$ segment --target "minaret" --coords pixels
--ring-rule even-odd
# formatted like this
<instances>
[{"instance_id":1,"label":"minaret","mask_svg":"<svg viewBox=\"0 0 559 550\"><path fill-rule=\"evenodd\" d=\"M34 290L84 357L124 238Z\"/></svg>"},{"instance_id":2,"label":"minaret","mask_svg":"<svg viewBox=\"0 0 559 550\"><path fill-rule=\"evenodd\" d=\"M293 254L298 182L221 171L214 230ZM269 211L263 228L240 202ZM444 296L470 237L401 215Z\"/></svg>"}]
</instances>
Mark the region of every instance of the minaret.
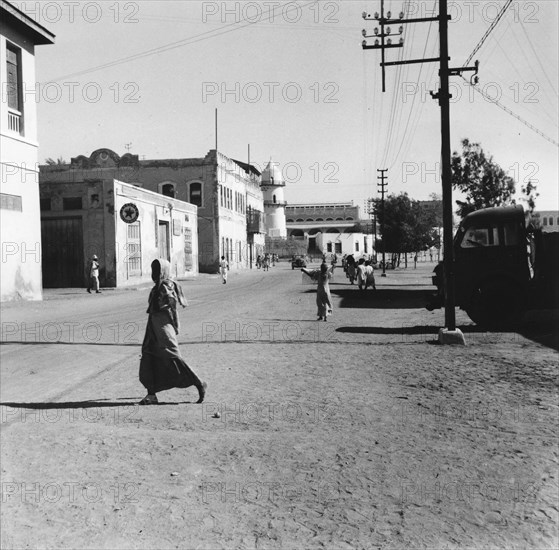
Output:
<instances>
[{"instance_id":1,"label":"minaret","mask_svg":"<svg viewBox=\"0 0 559 550\"><path fill-rule=\"evenodd\" d=\"M286 202L284 198L284 191L285 183L281 171L277 165L270 160L270 161L262 173L261 178L261 188L263 192L264 200L264 207L266 216L265 223L267 235L272 238L287 238L285 210Z\"/></svg>"}]
</instances>

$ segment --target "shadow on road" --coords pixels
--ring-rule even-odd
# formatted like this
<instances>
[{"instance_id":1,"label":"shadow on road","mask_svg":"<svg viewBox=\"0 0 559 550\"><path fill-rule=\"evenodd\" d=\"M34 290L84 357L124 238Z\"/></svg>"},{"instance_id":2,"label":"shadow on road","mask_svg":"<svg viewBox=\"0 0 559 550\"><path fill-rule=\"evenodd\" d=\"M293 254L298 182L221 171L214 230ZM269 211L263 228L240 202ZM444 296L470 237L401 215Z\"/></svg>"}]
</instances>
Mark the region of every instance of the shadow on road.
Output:
<instances>
[{"instance_id":1,"label":"shadow on road","mask_svg":"<svg viewBox=\"0 0 559 550\"><path fill-rule=\"evenodd\" d=\"M532 312L515 330L505 331L489 330L473 325L467 325L459 327L466 336L466 343L485 342L495 343L500 342L519 342L522 337L533 341L549 348L559 351L559 321L554 318L553 312L549 311ZM399 327L373 326L342 326L337 328L336 332L357 334L402 335L402 341L406 341L406 336L423 336L426 341L436 340L440 326L424 325L409 326L403 325Z\"/></svg>"},{"instance_id":2,"label":"shadow on road","mask_svg":"<svg viewBox=\"0 0 559 550\"><path fill-rule=\"evenodd\" d=\"M17 402L0 402L0 406L4 406L13 408L32 409L76 409L122 407L134 407L139 406L140 396L135 401L110 401L100 400L68 402ZM169 405L192 404L196 402L192 401L170 402L160 401L155 405L150 405L150 407L164 405Z\"/></svg>"},{"instance_id":3,"label":"shadow on road","mask_svg":"<svg viewBox=\"0 0 559 550\"><path fill-rule=\"evenodd\" d=\"M61 340L51 341L41 341L11 340L9 341L4 341L0 342L0 346L5 345L15 345L13 344L22 345L76 345L81 346L85 345L90 346L132 346L137 347L141 345L141 341L122 343L117 342L83 341L65 341Z\"/></svg>"},{"instance_id":4,"label":"shadow on road","mask_svg":"<svg viewBox=\"0 0 559 550\"><path fill-rule=\"evenodd\" d=\"M418 289L416 284L413 289L391 289L377 288L377 290L368 289L360 291L356 285L352 288L331 288L331 294L342 299L338 307L345 308L394 309L424 309L432 296L433 291L430 286L426 289Z\"/></svg>"}]
</instances>

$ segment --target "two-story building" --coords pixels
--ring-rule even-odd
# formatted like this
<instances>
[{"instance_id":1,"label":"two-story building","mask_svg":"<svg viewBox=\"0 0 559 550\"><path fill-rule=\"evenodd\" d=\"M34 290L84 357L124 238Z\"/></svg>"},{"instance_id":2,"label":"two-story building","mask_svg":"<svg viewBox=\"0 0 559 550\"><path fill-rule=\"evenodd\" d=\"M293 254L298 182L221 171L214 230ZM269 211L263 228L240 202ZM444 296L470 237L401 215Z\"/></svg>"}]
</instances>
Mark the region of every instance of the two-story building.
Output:
<instances>
[{"instance_id":1,"label":"two-story building","mask_svg":"<svg viewBox=\"0 0 559 550\"><path fill-rule=\"evenodd\" d=\"M291 204L285 207L286 222L289 239L304 241L308 245L307 249L309 254L352 254L358 256L373 254L373 232L371 223L366 220L361 222L359 208L350 202L343 203Z\"/></svg>"},{"instance_id":2,"label":"two-story building","mask_svg":"<svg viewBox=\"0 0 559 550\"><path fill-rule=\"evenodd\" d=\"M10 3L0 0L0 79L2 90L2 100L0 106L0 226L2 254L0 266L0 301L21 299L42 300L41 259L41 238L38 173L37 108L34 95L25 93L26 89L35 89L35 46L54 44L54 35Z\"/></svg>"},{"instance_id":3,"label":"two-story building","mask_svg":"<svg viewBox=\"0 0 559 550\"><path fill-rule=\"evenodd\" d=\"M100 149L88 156L82 155L72 159L70 164L41 166L41 198L45 200L51 198L54 184L60 184L106 182L111 185L114 180L131 183L135 186L167 198L193 205L197 208L197 269L202 272L214 273L218 271L219 260L222 255L226 257L232 270L250 268L256 256L263 252L265 240L263 192L260 187L260 173L251 165L231 159L221 153L211 150L202 158L164 159L139 160L137 155L126 154L121 157L109 149ZM95 231L88 222L84 227L84 231Z\"/></svg>"}]
</instances>

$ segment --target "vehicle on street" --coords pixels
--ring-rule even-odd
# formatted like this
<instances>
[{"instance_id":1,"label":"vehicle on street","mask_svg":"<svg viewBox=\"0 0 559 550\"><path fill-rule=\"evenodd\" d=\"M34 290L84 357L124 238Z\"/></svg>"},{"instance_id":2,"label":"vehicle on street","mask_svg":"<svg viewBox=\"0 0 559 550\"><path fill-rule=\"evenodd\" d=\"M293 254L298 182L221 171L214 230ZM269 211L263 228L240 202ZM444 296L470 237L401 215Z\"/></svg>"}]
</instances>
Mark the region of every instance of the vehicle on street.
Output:
<instances>
[{"instance_id":1,"label":"vehicle on street","mask_svg":"<svg viewBox=\"0 0 559 550\"><path fill-rule=\"evenodd\" d=\"M292 269L299 268L306 268L307 264L306 260L304 256L294 256L291 261Z\"/></svg>"},{"instance_id":2,"label":"vehicle on street","mask_svg":"<svg viewBox=\"0 0 559 550\"><path fill-rule=\"evenodd\" d=\"M559 307L559 232L545 233L534 224L529 214L520 206L487 208L471 213L462 220L456 233L453 244L454 256L455 304L463 309L476 324L489 326L508 325L518 322L527 309L546 309ZM444 263L440 262L435 269L433 283L437 288L437 294L427 307L430 311L444 306L445 290Z\"/></svg>"}]
</instances>

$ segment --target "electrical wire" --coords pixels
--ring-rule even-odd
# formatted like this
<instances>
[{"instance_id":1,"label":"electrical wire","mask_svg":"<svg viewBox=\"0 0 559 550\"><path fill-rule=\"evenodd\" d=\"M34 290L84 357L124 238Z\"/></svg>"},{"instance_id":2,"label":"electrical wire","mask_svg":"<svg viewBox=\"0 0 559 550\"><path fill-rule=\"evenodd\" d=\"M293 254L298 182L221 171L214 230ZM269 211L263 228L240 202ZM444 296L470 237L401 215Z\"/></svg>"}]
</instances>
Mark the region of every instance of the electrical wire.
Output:
<instances>
[{"instance_id":1,"label":"electrical wire","mask_svg":"<svg viewBox=\"0 0 559 550\"><path fill-rule=\"evenodd\" d=\"M467 67L470 62L479 49L480 49L485 41L497 25L504 14L508 8L511 4L513 0L507 0L507 3L506 3L481 39L470 55L463 66L463 67Z\"/></svg>"},{"instance_id":2,"label":"electrical wire","mask_svg":"<svg viewBox=\"0 0 559 550\"><path fill-rule=\"evenodd\" d=\"M177 41L119 59L93 67L58 77L48 82L55 82L87 74L133 61L146 57L165 52L178 48L227 34L231 32L243 29L254 24L245 17L239 21L227 24L217 29L215 29ZM284 12L295 9L299 10L309 5L314 4L316 0L312 0L300 6L295 4L292 6L280 6L270 7L268 14L271 15L277 8L287 8ZM247 24L240 24L244 21Z\"/></svg>"},{"instance_id":3,"label":"electrical wire","mask_svg":"<svg viewBox=\"0 0 559 550\"><path fill-rule=\"evenodd\" d=\"M478 88L474 86L473 89L479 94L486 98L489 102L493 103L512 116L518 120L523 124L538 134L551 143L559 147L559 142L556 141L525 120L494 98L491 97ZM467 83L469 81L462 76L462 77Z\"/></svg>"}]
</instances>

